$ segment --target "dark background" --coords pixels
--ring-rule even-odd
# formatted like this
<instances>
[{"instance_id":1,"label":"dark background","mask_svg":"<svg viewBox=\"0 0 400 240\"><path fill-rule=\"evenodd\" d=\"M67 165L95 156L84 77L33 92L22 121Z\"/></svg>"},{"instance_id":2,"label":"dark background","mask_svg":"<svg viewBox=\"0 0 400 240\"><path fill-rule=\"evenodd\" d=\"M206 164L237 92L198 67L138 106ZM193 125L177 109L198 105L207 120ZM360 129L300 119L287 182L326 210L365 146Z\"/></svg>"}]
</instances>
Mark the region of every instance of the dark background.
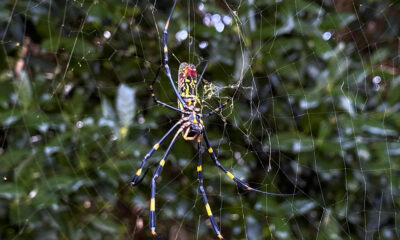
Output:
<instances>
[{"instance_id":1,"label":"dark background","mask_svg":"<svg viewBox=\"0 0 400 240\"><path fill-rule=\"evenodd\" d=\"M399 217L400 103L399 52L400 4L394 0L354 0L316 1L294 0L210 1L179 1L171 21L169 32L170 64L175 80L180 60L194 62L202 72L205 61L209 61L204 83L199 89L203 110L207 112L221 103L239 87L231 103L222 113L205 120L211 142L222 164L235 175L261 190L280 193L299 192L295 197L272 197L240 190L214 166L207 154L203 154L206 191L214 214L224 236L231 239L399 239ZM129 184L142 158L153 145L180 117L177 113L154 105L147 88L160 64L162 53L161 33L173 1L128 1L124 0L74 1L4 0L0 5L0 239L151 239L148 224L151 175L169 141L149 161L151 169L141 185L132 189ZM197 192L196 169L196 151L194 144L180 139L173 148L158 185L156 199L158 232L169 239L215 239L201 199ZM177 100L163 72L159 81L155 86L158 97L174 106ZM221 33L212 24L218 24L218 16L207 24L213 14L231 17ZM187 30L190 36L181 43L175 36L180 30ZM203 49L198 46L204 40L209 45Z\"/></svg>"}]
</instances>

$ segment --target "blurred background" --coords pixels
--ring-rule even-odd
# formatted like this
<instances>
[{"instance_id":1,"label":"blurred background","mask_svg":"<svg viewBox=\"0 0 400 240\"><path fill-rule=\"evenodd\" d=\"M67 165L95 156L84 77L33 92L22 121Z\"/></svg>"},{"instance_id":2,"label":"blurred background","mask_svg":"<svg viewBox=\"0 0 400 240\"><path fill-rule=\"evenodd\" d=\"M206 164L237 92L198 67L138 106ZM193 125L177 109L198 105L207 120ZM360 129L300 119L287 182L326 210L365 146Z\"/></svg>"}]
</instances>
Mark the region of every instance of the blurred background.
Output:
<instances>
[{"instance_id":1,"label":"blurred background","mask_svg":"<svg viewBox=\"0 0 400 240\"><path fill-rule=\"evenodd\" d=\"M208 61L203 83L199 88L202 110L206 113L223 102L238 89L231 102L223 112L204 121L212 146L222 164L239 178L247 181L253 187L265 191L280 193L299 193L293 197L274 197L242 191L213 164L207 153L203 154L205 186L211 207L225 239L398 239L400 226L399 203L400 161L400 64L400 3L396 0L299 0L199 1L183 0L178 2L170 24L168 42L173 79L177 79L177 70L180 62L193 62L200 73ZM133 189L129 184L143 157L153 145L181 116L177 113L155 105L147 89L162 60L162 31L173 1L93 0L2 0L0 7L0 239L150 239L149 220L150 178L168 144L169 138L148 162L150 169L142 183ZM197 151L193 143L179 139L172 150L157 186L156 205L158 232L167 239L215 239L198 188L196 171ZM165 74L161 72L159 80L155 85L156 93L162 101L175 106L176 98Z\"/></svg>"}]
</instances>

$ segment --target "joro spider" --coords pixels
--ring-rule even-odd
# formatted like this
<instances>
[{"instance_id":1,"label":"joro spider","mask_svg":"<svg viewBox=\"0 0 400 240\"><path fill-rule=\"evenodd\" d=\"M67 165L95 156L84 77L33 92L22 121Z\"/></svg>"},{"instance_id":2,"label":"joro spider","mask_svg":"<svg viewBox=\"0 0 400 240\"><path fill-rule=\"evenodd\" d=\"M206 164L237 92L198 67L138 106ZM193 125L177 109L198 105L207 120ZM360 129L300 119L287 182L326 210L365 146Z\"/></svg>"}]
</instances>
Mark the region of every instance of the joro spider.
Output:
<instances>
[{"instance_id":1,"label":"joro spider","mask_svg":"<svg viewBox=\"0 0 400 240\"><path fill-rule=\"evenodd\" d=\"M179 121L172 126L167 132L153 147L143 158L140 166L132 180L130 185L135 186L141 182L144 176L139 180L146 162L172 132L179 126L180 126L171 141L168 147L159 163L153 176L151 182L150 217L150 230L155 239L162 239L156 231L155 197L156 189L156 180L160 175L170 152L172 147L180 134L185 140L190 141L196 140L198 153L197 175L197 179L199 183L199 191L201 194L205 205L206 211L214 231L218 239L224 239L214 219L203 185L201 143L203 138L209 154L215 165L221 170L241 188L248 191L252 191L275 196L293 196L293 194L286 194L272 193L258 190L251 187L246 183L236 177L222 166L218 160L210 144L202 119L210 116L221 111L228 103L232 97L230 97L221 105L208 113L202 114L201 109L196 107L199 102L197 94L197 89L202 80L203 76L208 64L206 64L198 80L196 68L193 64L182 62L179 67L178 78L178 90L175 86L168 63L168 48L167 43L168 29L177 1L175 0L164 28L163 37L163 46L164 56L163 63L166 74L175 93L178 99L178 108L167 104L157 99L154 92L153 86L158 77L161 68L159 68L152 82L149 86L150 91L155 103L181 113L182 115Z\"/></svg>"}]
</instances>

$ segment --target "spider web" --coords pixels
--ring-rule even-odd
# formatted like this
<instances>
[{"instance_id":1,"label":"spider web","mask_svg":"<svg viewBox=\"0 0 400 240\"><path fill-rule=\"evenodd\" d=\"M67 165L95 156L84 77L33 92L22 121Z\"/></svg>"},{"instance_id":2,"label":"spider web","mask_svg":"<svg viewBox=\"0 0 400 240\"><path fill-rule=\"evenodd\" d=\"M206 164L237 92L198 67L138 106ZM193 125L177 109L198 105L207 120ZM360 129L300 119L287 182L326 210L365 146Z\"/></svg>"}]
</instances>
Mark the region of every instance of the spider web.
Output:
<instances>
[{"instance_id":1,"label":"spider web","mask_svg":"<svg viewBox=\"0 0 400 240\"><path fill-rule=\"evenodd\" d=\"M179 1L170 23L168 43L172 77L176 79L179 62L192 62L201 74L207 60L209 64L199 91L203 112L209 112L233 95L232 101L222 112L204 121L213 148L222 164L237 177L262 191L299 194L292 197L274 197L242 191L213 164L206 150L203 154L204 183L211 208L223 235L228 239L393 239L398 238L399 144L399 85L398 31L398 4L394 1L264 1ZM129 183L142 158L153 145L181 117L173 111L154 105L147 89L162 60L162 31L173 1L25 1L0 2L0 41L1 45L0 102L1 113L0 148L2 182L0 186L0 238L5 239L115 239L150 239L149 222L150 178L169 143L170 137L148 162L150 169L142 184L132 189ZM194 144L179 139L173 147L157 186L156 203L157 231L168 239L215 239L198 188L196 171L197 151ZM154 87L159 99L173 106L178 102L163 71Z\"/></svg>"}]
</instances>

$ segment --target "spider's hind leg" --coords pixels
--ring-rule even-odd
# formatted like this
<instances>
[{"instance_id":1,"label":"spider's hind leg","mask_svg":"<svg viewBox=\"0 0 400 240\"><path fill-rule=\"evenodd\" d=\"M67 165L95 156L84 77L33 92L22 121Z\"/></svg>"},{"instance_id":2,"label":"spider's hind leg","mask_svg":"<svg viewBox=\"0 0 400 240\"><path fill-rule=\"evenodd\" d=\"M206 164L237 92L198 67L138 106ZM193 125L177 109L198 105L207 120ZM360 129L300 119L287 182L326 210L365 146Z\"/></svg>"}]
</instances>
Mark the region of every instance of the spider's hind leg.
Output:
<instances>
[{"instance_id":1,"label":"spider's hind leg","mask_svg":"<svg viewBox=\"0 0 400 240\"><path fill-rule=\"evenodd\" d=\"M220 239L224 239L220 232L220 231L215 221L205 192L203 184L202 165L202 160L201 141L201 136L199 136L198 139L198 159L197 172L199 184L199 192L201 193L209 219L211 223L213 229L219 240Z\"/></svg>"},{"instance_id":2,"label":"spider's hind leg","mask_svg":"<svg viewBox=\"0 0 400 240\"><path fill-rule=\"evenodd\" d=\"M289 194L274 193L262 191L251 187L246 183L237 178L230 172L226 170L218 160L211 146L208 138L204 129L203 133L205 142L208 149L208 152L212 159L215 165L221 170L231 179L236 183L236 185L245 190L250 191L262 193L267 195L276 196L293 196L297 193Z\"/></svg>"},{"instance_id":3,"label":"spider's hind leg","mask_svg":"<svg viewBox=\"0 0 400 240\"><path fill-rule=\"evenodd\" d=\"M180 120L172 127L168 131L152 148L144 157L138 170L137 170L135 175L131 181L131 185L134 186L138 185L141 181L143 179L139 179L143 171L143 169L145 165L148 158L150 158L155 151L158 150L159 147L163 142L176 127L181 124L183 120Z\"/></svg>"}]
</instances>

